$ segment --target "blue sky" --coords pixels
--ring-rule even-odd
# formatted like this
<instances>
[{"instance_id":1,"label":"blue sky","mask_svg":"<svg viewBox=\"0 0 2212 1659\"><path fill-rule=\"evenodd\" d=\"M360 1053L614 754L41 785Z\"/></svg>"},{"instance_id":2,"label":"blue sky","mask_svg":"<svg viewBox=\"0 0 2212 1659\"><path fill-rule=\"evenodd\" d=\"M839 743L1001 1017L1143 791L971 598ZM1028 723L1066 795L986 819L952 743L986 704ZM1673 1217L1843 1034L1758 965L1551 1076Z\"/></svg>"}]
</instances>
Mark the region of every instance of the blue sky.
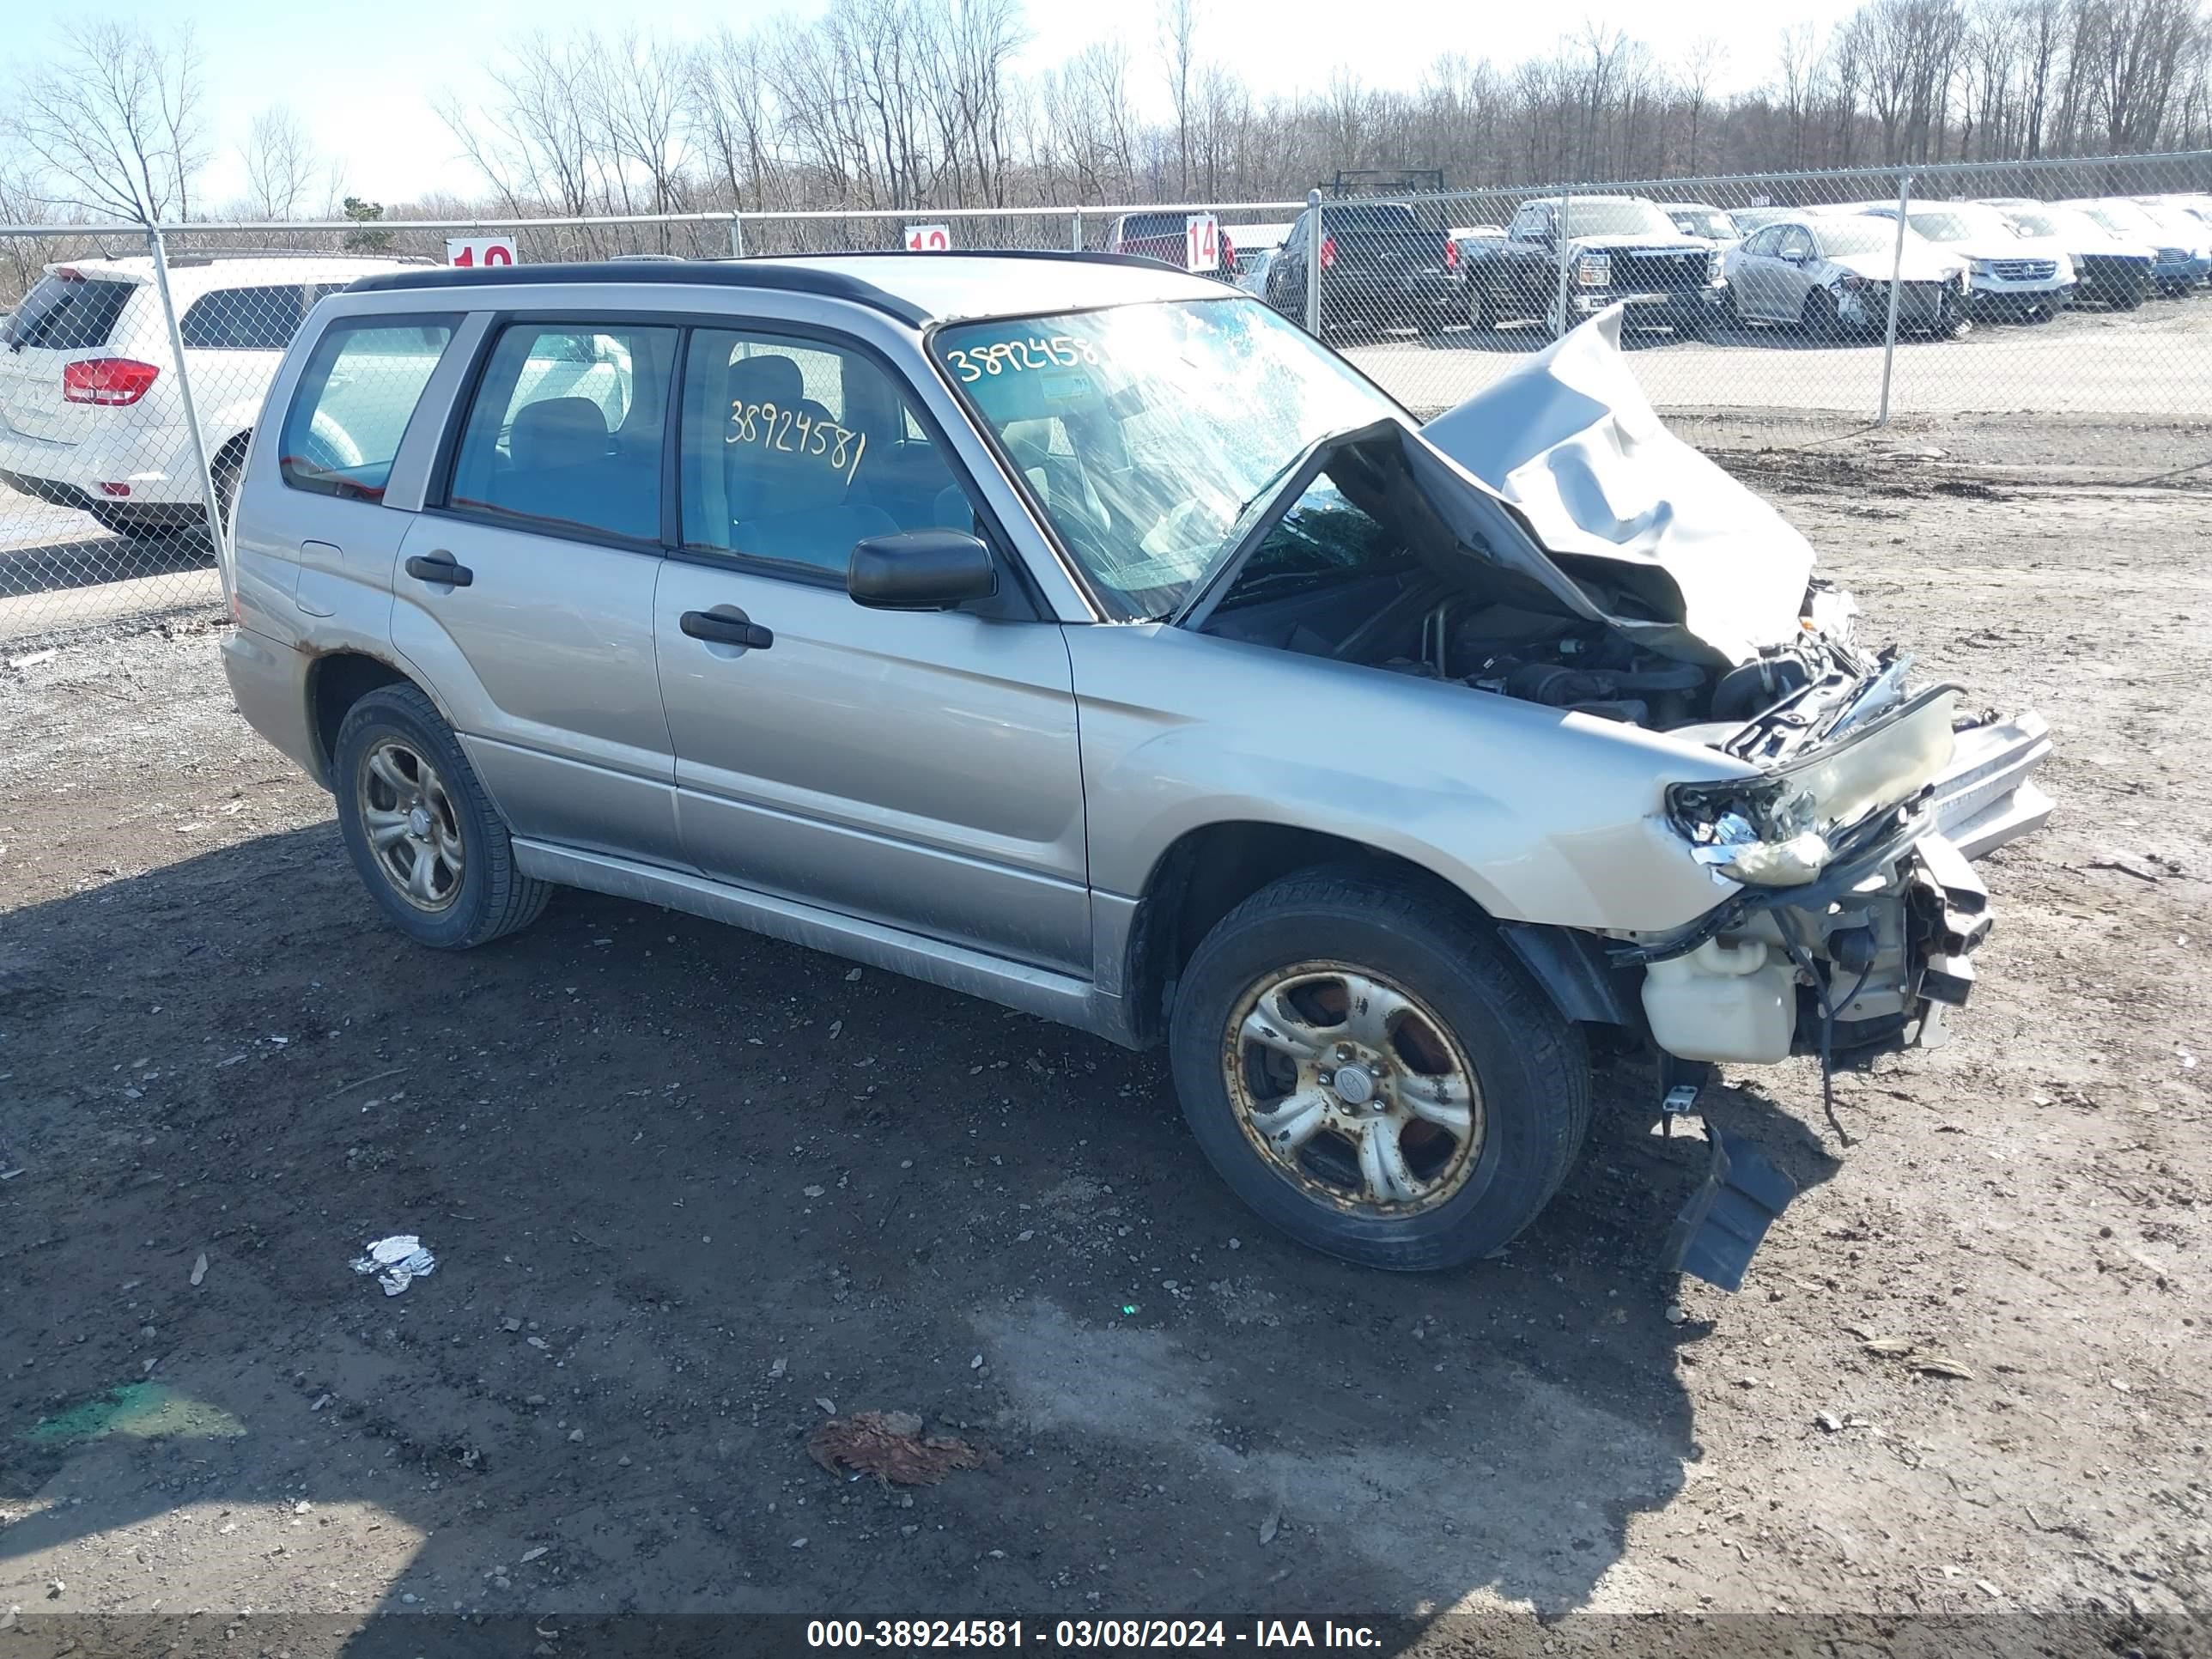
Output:
<instances>
[{"instance_id":1,"label":"blue sky","mask_svg":"<svg viewBox=\"0 0 2212 1659\"><path fill-rule=\"evenodd\" d=\"M237 151L255 114L273 102L289 102L343 173L346 190L374 199L400 200L441 190L473 195L480 187L429 104L446 88L474 102L484 94L483 67L507 42L532 29L614 28L632 19L665 36L697 37L717 25L815 14L823 0L708 5L662 0L648 8L610 6L603 0L375 1L339 8L303 7L296 1L93 0L87 11L168 26L189 18L201 40L214 107L215 163L203 185L203 199L218 204L242 187ZM1670 58L1707 34L1730 43L1727 82L1748 86L1770 75L1777 31L1795 21L1827 21L1847 9L1844 0L1610 0L1571 9L1494 6L1443 0L1200 0L1203 54L1232 63L1255 90L1285 93L1322 87L1340 64L1375 85L1408 85L1441 50L1509 62L1545 49L1590 16L1629 31ZM1158 100L1152 0L1115 8L1029 0L1030 61L1050 63L1116 29L1127 33L1139 64L1139 94ZM11 30L0 46L0 64L40 54L52 37L38 27Z\"/></svg>"}]
</instances>

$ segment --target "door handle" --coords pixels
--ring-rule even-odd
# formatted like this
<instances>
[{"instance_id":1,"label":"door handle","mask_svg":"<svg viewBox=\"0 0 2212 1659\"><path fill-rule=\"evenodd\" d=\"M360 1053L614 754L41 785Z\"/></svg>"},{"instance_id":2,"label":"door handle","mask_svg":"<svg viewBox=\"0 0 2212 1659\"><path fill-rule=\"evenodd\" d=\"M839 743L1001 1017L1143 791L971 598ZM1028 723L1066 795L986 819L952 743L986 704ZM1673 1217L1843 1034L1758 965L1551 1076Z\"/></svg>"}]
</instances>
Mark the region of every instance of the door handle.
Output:
<instances>
[{"instance_id":1,"label":"door handle","mask_svg":"<svg viewBox=\"0 0 2212 1659\"><path fill-rule=\"evenodd\" d=\"M441 550L427 556L410 556L405 560L404 568L407 574L426 582L457 587L471 586L474 578L472 569L456 562L449 553Z\"/></svg>"},{"instance_id":2,"label":"door handle","mask_svg":"<svg viewBox=\"0 0 2212 1659\"><path fill-rule=\"evenodd\" d=\"M775 643L772 630L750 622L740 610L717 611L689 611L681 614L679 627L684 635L708 642L753 649L767 649Z\"/></svg>"}]
</instances>

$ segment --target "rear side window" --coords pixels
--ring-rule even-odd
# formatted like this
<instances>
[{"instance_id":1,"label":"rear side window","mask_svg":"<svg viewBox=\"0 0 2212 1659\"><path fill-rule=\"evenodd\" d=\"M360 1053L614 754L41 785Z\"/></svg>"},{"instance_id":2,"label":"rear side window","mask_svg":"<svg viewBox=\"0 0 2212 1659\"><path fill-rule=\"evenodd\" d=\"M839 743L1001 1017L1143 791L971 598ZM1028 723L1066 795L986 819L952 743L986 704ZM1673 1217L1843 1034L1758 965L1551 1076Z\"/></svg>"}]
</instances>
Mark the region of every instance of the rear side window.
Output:
<instances>
[{"instance_id":1,"label":"rear side window","mask_svg":"<svg viewBox=\"0 0 2212 1659\"><path fill-rule=\"evenodd\" d=\"M375 319L334 324L318 341L287 413L281 432L280 472L291 488L374 501L382 499L392 467L424 390L459 325L457 315Z\"/></svg>"},{"instance_id":2,"label":"rear side window","mask_svg":"<svg viewBox=\"0 0 2212 1659\"><path fill-rule=\"evenodd\" d=\"M808 341L702 329L693 333L685 375L680 463L684 544L689 549L725 553L842 576L855 543L866 537L939 528L973 531L977 521L967 495L917 416L905 388L873 360L858 351Z\"/></svg>"},{"instance_id":3,"label":"rear side window","mask_svg":"<svg viewBox=\"0 0 2212 1659\"><path fill-rule=\"evenodd\" d=\"M71 272L57 272L47 276L32 289L0 337L8 347L17 349L75 350L106 345L137 283L84 277Z\"/></svg>"},{"instance_id":4,"label":"rear side window","mask_svg":"<svg viewBox=\"0 0 2212 1659\"><path fill-rule=\"evenodd\" d=\"M670 328L587 325L513 325L501 333L486 365L463 429L448 500L453 507L514 520L517 526L654 543L659 540L662 461L667 400L678 333Z\"/></svg>"},{"instance_id":5,"label":"rear side window","mask_svg":"<svg viewBox=\"0 0 2212 1659\"><path fill-rule=\"evenodd\" d=\"M205 295L188 307L179 322L184 345L191 349L282 350L289 346L304 319L307 295L299 286L222 289Z\"/></svg>"}]
</instances>

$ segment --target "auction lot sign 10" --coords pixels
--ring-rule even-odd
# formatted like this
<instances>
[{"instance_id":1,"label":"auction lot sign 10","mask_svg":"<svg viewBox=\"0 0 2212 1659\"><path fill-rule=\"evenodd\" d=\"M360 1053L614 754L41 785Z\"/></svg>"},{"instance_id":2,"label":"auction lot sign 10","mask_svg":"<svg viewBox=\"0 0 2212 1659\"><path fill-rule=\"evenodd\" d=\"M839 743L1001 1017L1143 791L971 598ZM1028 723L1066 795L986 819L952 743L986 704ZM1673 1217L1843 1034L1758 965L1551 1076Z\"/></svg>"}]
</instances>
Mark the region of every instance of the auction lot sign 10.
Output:
<instances>
[{"instance_id":1,"label":"auction lot sign 10","mask_svg":"<svg viewBox=\"0 0 2212 1659\"><path fill-rule=\"evenodd\" d=\"M904 246L908 252L948 252L951 247L949 228L946 224L915 224L905 226Z\"/></svg>"},{"instance_id":2,"label":"auction lot sign 10","mask_svg":"<svg viewBox=\"0 0 2212 1659\"><path fill-rule=\"evenodd\" d=\"M447 239L446 257L449 266L465 268L508 266L518 264L514 240L510 238Z\"/></svg>"}]
</instances>

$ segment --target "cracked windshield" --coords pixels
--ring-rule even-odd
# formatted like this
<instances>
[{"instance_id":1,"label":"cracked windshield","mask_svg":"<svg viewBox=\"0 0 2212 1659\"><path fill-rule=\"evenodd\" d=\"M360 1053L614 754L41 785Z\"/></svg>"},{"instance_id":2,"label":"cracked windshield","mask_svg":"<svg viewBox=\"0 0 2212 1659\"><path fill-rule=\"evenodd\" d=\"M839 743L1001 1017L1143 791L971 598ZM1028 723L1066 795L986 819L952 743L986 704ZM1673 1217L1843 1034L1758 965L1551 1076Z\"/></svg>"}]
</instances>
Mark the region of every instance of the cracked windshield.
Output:
<instances>
[{"instance_id":1,"label":"cracked windshield","mask_svg":"<svg viewBox=\"0 0 2212 1659\"><path fill-rule=\"evenodd\" d=\"M1397 406L1347 365L1274 313L1248 300L1147 304L946 328L935 340L940 362L1004 447L1061 541L1110 610L1124 619L1172 615L1204 579L1245 508L1271 489L1315 441L1397 414Z\"/></svg>"}]
</instances>

